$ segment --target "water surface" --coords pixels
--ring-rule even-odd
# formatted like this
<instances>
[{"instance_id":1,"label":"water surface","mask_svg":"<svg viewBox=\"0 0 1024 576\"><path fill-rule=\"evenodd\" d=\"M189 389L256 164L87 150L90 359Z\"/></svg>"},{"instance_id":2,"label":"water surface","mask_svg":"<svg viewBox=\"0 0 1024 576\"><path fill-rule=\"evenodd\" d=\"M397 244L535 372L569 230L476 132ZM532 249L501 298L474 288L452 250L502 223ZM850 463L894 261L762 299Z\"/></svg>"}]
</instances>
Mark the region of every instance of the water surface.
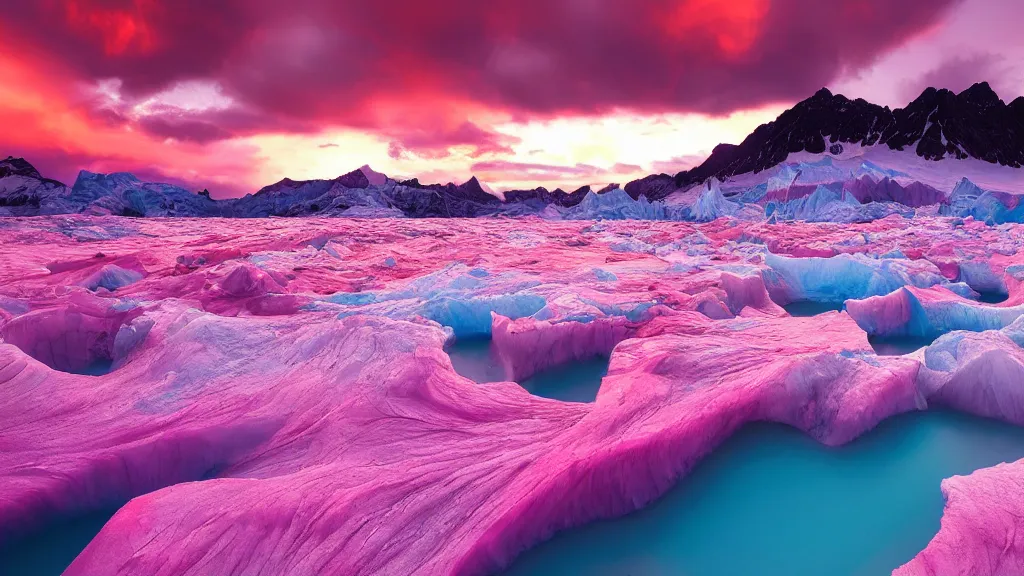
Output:
<instances>
[{"instance_id":1,"label":"water surface","mask_svg":"<svg viewBox=\"0 0 1024 576\"><path fill-rule=\"evenodd\" d=\"M979 296L978 301L982 303L995 304L1004 302L1009 299L1009 294L1006 292L979 292Z\"/></svg>"},{"instance_id":2,"label":"water surface","mask_svg":"<svg viewBox=\"0 0 1024 576\"><path fill-rule=\"evenodd\" d=\"M536 396L574 402L591 402L595 400L602 378L607 373L609 358L602 356L579 361L570 362L544 370L520 382L521 386ZM463 339L446 348L456 372L479 383L506 381L505 374L489 339Z\"/></svg>"},{"instance_id":3,"label":"water surface","mask_svg":"<svg viewBox=\"0 0 1024 576\"><path fill-rule=\"evenodd\" d=\"M71 519L55 522L46 528L20 537L0 546L0 576L59 576L81 552L113 515L117 509L110 509Z\"/></svg>"},{"instance_id":4,"label":"water surface","mask_svg":"<svg viewBox=\"0 0 1024 576\"><path fill-rule=\"evenodd\" d=\"M547 369L525 380L521 384L525 389L538 396L572 402L593 402L596 398L602 378L607 374L609 363L609 357L596 357L589 359L565 364Z\"/></svg>"},{"instance_id":5,"label":"water surface","mask_svg":"<svg viewBox=\"0 0 1024 576\"><path fill-rule=\"evenodd\" d=\"M868 341L877 354L883 356L897 356L912 353L933 343L935 338L909 337L889 337L869 336Z\"/></svg>"},{"instance_id":6,"label":"water surface","mask_svg":"<svg viewBox=\"0 0 1024 576\"><path fill-rule=\"evenodd\" d=\"M803 301L796 301L783 306L783 309L793 317L810 317L833 311L841 311L844 306L844 302L825 302Z\"/></svg>"},{"instance_id":7,"label":"water surface","mask_svg":"<svg viewBox=\"0 0 1024 576\"><path fill-rule=\"evenodd\" d=\"M828 449L798 431L781 425L753 424L743 428L662 498L645 509L619 519L597 522L556 535L553 539L523 554L506 574L517 576L570 575L623 576L874 576L888 574L923 549L939 529L943 503L939 484L944 478L1024 457L1024 429L993 421L946 412L926 412L900 416L882 423L878 428L844 447Z\"/></svg>"},{"instance_id":8,"label":"water surface","mask_svg":"<svg viewBox=\"0 0 1024 576\"><path fill-rule=\"evenodd\" d=\"M72 371L70 372L73 374L95 376L101 376L109 373L113 371L113 363L112 359L100 358L80 369Z\"/></svg>"},{"instance_id":9,"label":"water surface","mask_svg":"<svg viewBox=\"0 0 1024 576\"><path fill-rule=\"evenodd\" d=\"M457 373L478 383L498 382L506 380L504 371L492 346L492 341L488 338L468 338L460 339L445 349L449 356L454 368Z\"/></svg>"}]
</instances>

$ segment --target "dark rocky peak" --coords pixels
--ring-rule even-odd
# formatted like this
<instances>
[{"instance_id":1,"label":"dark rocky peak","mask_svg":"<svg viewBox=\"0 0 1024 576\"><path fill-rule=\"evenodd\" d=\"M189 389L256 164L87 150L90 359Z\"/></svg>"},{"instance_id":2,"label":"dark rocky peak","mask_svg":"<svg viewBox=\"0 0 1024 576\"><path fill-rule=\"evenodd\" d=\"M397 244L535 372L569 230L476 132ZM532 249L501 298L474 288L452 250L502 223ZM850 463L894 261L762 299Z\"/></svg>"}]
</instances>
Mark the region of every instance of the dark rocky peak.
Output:
<instances>
[{"instance_id":1,"label":"dark rocky peak","mask_svg":"<svg viewBox=\"0 0 1024 576\"><path fill-rule=\"evenodd\" d=\"M727 143L722 143L714 147L712 151L712 155L730 154L739 149L738 145Z\"/></svg>"},{"instance_id":2,"label":"dark rocky peak","mask_svg":"<svg viewBox=\"0 0 1024 576\"><path fill-rule=\"evenodd\" d=\"M311 185L326 188L336 183L348 188L367 188L370 184L366 174L360 169L356 169L331 180L317 179L296 181L290 178L286 177L275 183L263 188L255 194L258 195L297 189L304 186Z\"/></svg>"},{"instance_id":3,"label":"dark rocky peak","mask_svg":"<svg viewBox=\"0 0 1024 576\"><path fill-rule=\"evenodd\" d=\"M1024 131L1024 96L1014 99L1007 107L1008 113L1012 120Z\"/></svg>"},{"instance_id":4,"label":"dark rocky peak","mask_svg":"<svg viewBox=\"0 0 1024 576\"><path fill-rule=\"evenodd\" d=\"M62 199L68 194L68 189L63 183L42 177L36 168L22 158L8 157L0 161L0 206L7 215L24 216L38 215L42 209L50 213L62 213L66 211L61 204Z\"/></svg>"},{"instance_id":5,"label":"dark rocky peak","mask_svg":"<svg viewBox=\"0 0 1024 576\"><path fill-rule=\"evenodd\" d=\"M549 204L556 201L556 194L543 187L525 190L509 190L504 192L504 199L506 203L521 202L525 202L538 201L545 204Z\"/></svg>"},{"instance_id":6,"label":"dark rocky peak","mask_svg":"<svg viewBox=\"0 0 1024 576\"><path fill-rule=\"evenodd\" d=\"M462 191L471 196L484 195L492 197L495 197L484 190L478 179L473 175L470 179L458 187Z\"/></svg>"},{"instance_id":7,"label":"dark rocky peak","mask_svg":"<svg viewBox=\"0 0 1024 576\"><path fill-rule=\"evenodd\" d=\"M422 184L415 178L399 182L400 185L427 190L433 190L443 195L451 197L455 199L487 204L494 203L500 203L501 201L498 197L485 191L477 178L474 176L465 182L457 185L450 182L446 184Z\"/></svg>"},{"instance_id":8,"label":"dark rocky peak","mask_svg":"<svg viewBox=\"0 0 1024 576\"><path fill-rule=\"evenodd\" d=\"M583 185L570 193L566 193L560 189L556 190L553 194L555 203L565 207L570 207L578 205L592 190L591 186L587 185Z\"/></svg>"},{"instance_id":9,"label":"dark rocky peak","mask_svg":"<svg viewBox=\"0 0 1024 576\"><path fill-rule=\"evenodd\" d=\"M833 152L842 153L842 142L858 142L868 146L879 142L883 134L893 123L892 114L888 109L860 100L851 100L842 95L835 95L823 88L810 97L784 112L775 120L758 127L739 145L722 144L716 147L705 162L692 170L675 175L675 188L684 187L713 178L724 179L736 174L760 171L783 162L789 154L804 151L815 153Z\"/></svg>"},{"instance_id":10,"label":"dark rocky peak","mask_svg":"<svg viewBox=\"0 0 1024 576\"><path fill-rule=\"evenodd\" d=\"M598 194L604 194L620 187L619 183L610 183L596 193Z\"/></svg>"},{"instance_id":11,"label":"dark rocky peak","mask_svg":"<svg viewBox=\"0 0 1024 576\"><path fill-rule=\"evenodd\" d=\"M975 158L1012 167L1024 166L1024 98L1019 98L1009 105L1004 104L988 84L983 81L958 94L945 89L927 88L913 101L903 108L893 110L858 99L852 100L823 88L810 97L784 112L775 120L758 127L739 145L720 144L702 165L674 176L674 187L679 188L706 181L711 178L725 179L738 174L764 170L785 161L789 154L799 152L842 154L847 145L873 146L884 145L893 150L911 150L919 156L930 160ZM660 199L672 191L662 189L652 199Z\"/></svg>"},{"instance_id":12,"label":"dark rocky peak","mask_svg":"<svg viewBox=\"0 0 1024 576\"><path fill-rule=\"evenodd\" d=\"M499 197L487 192L474 176L467 181L458 185L453 183L441 184L422 184L415 178L397 182L402 187L433 192L429 194L410 195L405 191L401 191L401 195L410 201L414 201L416 206L412 213L418 217L472 217L494 213L500 206L502 201Z\"/></svg>"},{"instance_id":13,"label":"dark rocky peak","mask_svg":"<svg viewBox=\"0 0 1024 576\"><path fill-rule=\"evenodd\" d=\"M486 191L476 177L472 176L469 180L460 185L448 184L445 189L451 194L461 200L465 200L485 204L498 203L502 201L496 196Z\"/></svg>"},{"instance_id":14,"label":"dark rocky peak","mask_svg":"<svg viewBox=\"0 0 1024 576\"><path fill-rule=\"evenodd\" d=\"M825 87L821 87L808 101L817 101L830 102L834 97L833 93Z\"/></svg>"},{"instance_id":15,"label":"dark rocky peak","mask_svg":"<svg viewBox=\"0 0 1024 576\"><path fill-rule=\"evenodd\" d=\"M28 177L43 180L42 176L29 162L22 158L17 158L9 156L0 162L0 178L13 175Z\"/></svg>"},{"instance_id":16,"label":"dark rocky peak","mask_svg":"<svg viewBox=\"0 0 1024 576\"><path fill-rule=\"evenodd\" d=\"M1003 106L1003 102L987 82L981 82L973 85L959 94L957 98L967 104L984 108Z\"/></svg>"},{"instance_id":17,"label":"dark rocky peak","mask_svg":"<svg viewBox=\"0 0 1024 576\"><path fill-rule=\"evenodd\" d=\"M935 161L946 157L965 159L971 157L1016 168L1024 164L1024 125L1014 109L1003 102L986 82L976 84L957 95L945 89L935 92L933 111L927 118L927 127L922 127L922 133L916 149L918 155Z\"/></svg>"},{"instance_id":18,"label":"dark rocky peak","mask_svg":"<svg viewBox=\"0 0 1024 576\"><path fill-rule=\"evenodd\" d=\"M566 192L560 188L550 191L543 187L527 190L509 190L504 193L505 203L521 202L539 202L545 204L554 204L565 207L575 206L581 202L591 190L591 186L583 186L570 193Z\"/></svg>"},{"instance_id":19,"label":"dark rocky peak","mask_svg":"<svg viewBox=\"0 0 1024 576\"><path fill-rule=\"evenodd\" d=\"M257 196L270 194L296 188L302 182L298 182L286 177L275 183L264 187L257 191L255 195Z\"/></svg>"},{"instance_id":20,"label":"dark rocky peak","mask_svg":"<svg viewBox=\"0 0 1024 576\"><path fill-rule=\"evenodd\" d=\"M369 180L361 170L357 169L331 180L315 179L297 181L287 177L256 192L255 196L263 196L288 192L304 188L308 190L315 189L321 193L326 192L333 184L339 184L347 188L357 188L364 189L369 186Z\"/></svg>"},{"instance_id":21,"label":"dark rocky peak","mask_svg":"<svg viewBox=\"0 0 1024 576\"><path fill-rule=\"evenodd\" d=\"M652 199L659 199L667 196L677 189L675 185L675 181L674 177L664 174L654 174L628 183L624 188L628 195L636 201L642 196Z\"/></svg>"},{"instance_id":22,"label":"dark rocky peak","mask_svg":"<svg viewBox=\"0 0 1024 576\"><path fill-rule=\"evenodd\" d=\"M333 181L347 188L351 188L364 189L369 187L370 183L365 173L360 169L356 169L337 178Z\"/></svg>"}]
</instances>

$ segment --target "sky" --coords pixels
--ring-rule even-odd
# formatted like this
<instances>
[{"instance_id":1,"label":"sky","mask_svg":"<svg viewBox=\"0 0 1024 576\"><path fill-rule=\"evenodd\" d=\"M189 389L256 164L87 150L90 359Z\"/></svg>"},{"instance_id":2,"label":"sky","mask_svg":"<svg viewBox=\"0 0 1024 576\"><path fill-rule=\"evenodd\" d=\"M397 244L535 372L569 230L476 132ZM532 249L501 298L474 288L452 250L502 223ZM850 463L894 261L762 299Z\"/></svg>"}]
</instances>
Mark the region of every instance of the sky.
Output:
<instances>
[{"instance_id":1,"label":"sky","mask_svg":"<svg viewBox=\"0 0 1024 576\"><path fill-rule=\"evenodd\" d=\"M739 143L751 130L822 87L892 107L903 106L929 85L960 91L976 81L987 80L1006 102L1024 93L1024 36L1014 29L1024 20L1024 2L1014 0L412 0L5 0L0 20L0 154L25 157L46 176L72 183L81 168L96 172L131 171L143 179L209 189L214 197L240 196L282 179L332 178L366 164L395 178L417 177L422 182L462 182L474 175L495 190L623 183L653 173L675 173L700 163L718 143Z\"/></svg>"}]
</instances>

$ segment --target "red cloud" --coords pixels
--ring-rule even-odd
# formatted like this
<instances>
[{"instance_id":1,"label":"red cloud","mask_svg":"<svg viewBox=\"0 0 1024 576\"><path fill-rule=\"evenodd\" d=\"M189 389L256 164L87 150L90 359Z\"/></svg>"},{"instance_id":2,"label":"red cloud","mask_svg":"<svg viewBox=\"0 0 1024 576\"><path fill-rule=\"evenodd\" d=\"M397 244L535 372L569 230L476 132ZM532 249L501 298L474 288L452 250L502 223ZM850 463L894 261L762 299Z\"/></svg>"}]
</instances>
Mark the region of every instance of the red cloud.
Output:
<instances>
[{"instance_id":1,"label":"red cloud","mask_svg":"<svg viewBox=\"0 0 1024 576\"><path fill-rule=\"evenodd\" d=\"M514 180L540 182L552 182L556 183L586 181L591 182L623 176L635 176L644 169L640 166L621 163L615 165L607 169L587 164L578 163L572 166L517 162L501 160L474 163L471 171L486 180Z\"/></svg>"},{"instance_id":2,"label":"red cloud","mask_svg":"<svg viewBox=\"0 0 1024 576\"><path fill-rule=\"evenodd\" d=\"M472 158L478 158L486 154L513 154L511 145L520 142L520 138L485 130L473 123L466 121L451 129L447 129L437 126L393 129L394 140L389 144L389 155L396 159L414 155L424 158L440 158L450 155L450 147L465 146L472 148L468 155Z\"/></svg>"},{"instance_id":3,"label":"red cloud","mask_svg":"<svg viewBox=\"0 0 1024 576\"><path fill-rule=\"evenodd\" d=\"M859 69L937 22L957 0L479 0L219 0L6 0L0 30L0 56L33 73L28 81L47 84L32 90L53 100L41 106L30 97L7 110L0 87L0 119L9 130L0 135L0 154L63 149L66 157L122 158L125 168L168 162L171 173L200 172L219 157L204 150L220 139L267 132L316 132L328 127L345 126L370 131L391 142L392 156L445 157L455 148L483 161L509 155L517 140L490 127L495 123L617 111L722 113L805 97L841 73ZM182 81L199 80L217 84L232 104L227 110L162 110L141 117L121 108L83 111L84 103L68 101L75 84L118 78L124 103L140 102ZM166 137L181 142L177 147L159 147Z\"/></svg>"},{"instance_id":4,"label":"red cloud","mask_svg":"<svg viewBox=\"0 0 1024 576\"><path fill-rule=\"evenodd\" d=\"M143 54L152 52L156 46L156 37L146 18L147 14L160 9L159 4L154 0L133 0L130 6L123 8L111 8L86 0L65 0L64 5L65 16L68 24L71 28L87 35L91 35L101 40L106 55L120 55L132 50Z\"/></svg>"},{"instance_id":5,"label":"red cloud","mask_svg":"<svg viewBox=\"0 0 1024 576\"><path fill-rule=\"evenodd\" d=\"M705 154L683 155L670 158L666 160L661 160L652 162L651 167L652 172L657 173L661 173L674 175L683 170L688 170L701 164L707 158L709 154Z\"/></svg>"},{"instance_id":6,"label":"red cloud","mask_svg":"<svg viewBox=\"0 0 1024 576\"><path fill-rule=\"evenodd\" d=\"M441 102L463 102L525 116L599 113L617 108L717 113L802 98L833 79L840 71L865 65L915 33L933 24L955 0L833 0L608 0L601 2L582 0L438 0L430 3L417 0L295 0L285 3L268 0L174 0L65 0L66 18L49 3L32 0L9 0L10 33L65 62L83 78L120 77L128 93L148 93L183 79L204 78L218 80L232 97L266 115L373 128L388 120L377 108L380 102L420 111Z\"/></svg>"},{"instance_id":7,"label":"red cloud","mask_svg":"<svg viewBox=\"0 0 1024 576\"><path fill-rule=\"evenodd\" d=\"M695 36L714 41L724 57L739 57L748 52L763 30L765 18L768 14L770 5L768 0L691 0L681 2L671 3L666 13L662 14L656 13L657 19L655 23L675 42L684 41Z\"/></svg>"}]
</instances>

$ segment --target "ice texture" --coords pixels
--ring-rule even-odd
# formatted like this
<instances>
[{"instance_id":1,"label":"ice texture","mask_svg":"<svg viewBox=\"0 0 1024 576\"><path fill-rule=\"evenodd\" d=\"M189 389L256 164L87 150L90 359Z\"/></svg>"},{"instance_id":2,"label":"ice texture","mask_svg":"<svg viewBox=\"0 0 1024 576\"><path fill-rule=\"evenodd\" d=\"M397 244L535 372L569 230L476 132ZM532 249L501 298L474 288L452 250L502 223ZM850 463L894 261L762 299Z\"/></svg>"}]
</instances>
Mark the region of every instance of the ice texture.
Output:
<instances>
[{"instance_id":1,"label":"ice texture","mask_svg":"<svg viewBox=\"0 0 1024 576\"><path fill-rule=\"evenodd\" d=\"M656 500L742 425L758 420L790 424L826 445L843 445L892 415L941 406L1024 425L1024 260L1022 227L951 216L895 216L847 225L751 218L757 209L709 185L694 201L718 216L709 222L667 221L694 206L637 202L645 210L663 210L667 220L613 219L635 207L614 189L583 206L610 216L603 221L573 220L564 205L553 219L282 218L251 220L70 215L3 219L0 233L0 542L72 516L121 507L68 569L67 576L255 574L491 575L510 565L518 554L563 529L628 513ZM934 541L896 575L1015 574L1024 563L1015 535L1024 516L1024 461L944 481L946 516ZM478 384L456 374L445 348L460 339L488 336L508 378L519 380L551 367L596 356L611 358L594 402L564 402L535 396L513 381ZM876 356L867 338L899 334L934 336L931 346L904 356ZM793 318L781 306L798 301L843 302L843 311ZM97 360L112 364L105 375L78 374ZM814 178L833 178L836 164L811 166ZM1000 304L978 302L978 292L1005 291ZM363 171L346 183L374 186ZM779 192L796 176L771 184Z\"/></svg>"}]
</instances>

